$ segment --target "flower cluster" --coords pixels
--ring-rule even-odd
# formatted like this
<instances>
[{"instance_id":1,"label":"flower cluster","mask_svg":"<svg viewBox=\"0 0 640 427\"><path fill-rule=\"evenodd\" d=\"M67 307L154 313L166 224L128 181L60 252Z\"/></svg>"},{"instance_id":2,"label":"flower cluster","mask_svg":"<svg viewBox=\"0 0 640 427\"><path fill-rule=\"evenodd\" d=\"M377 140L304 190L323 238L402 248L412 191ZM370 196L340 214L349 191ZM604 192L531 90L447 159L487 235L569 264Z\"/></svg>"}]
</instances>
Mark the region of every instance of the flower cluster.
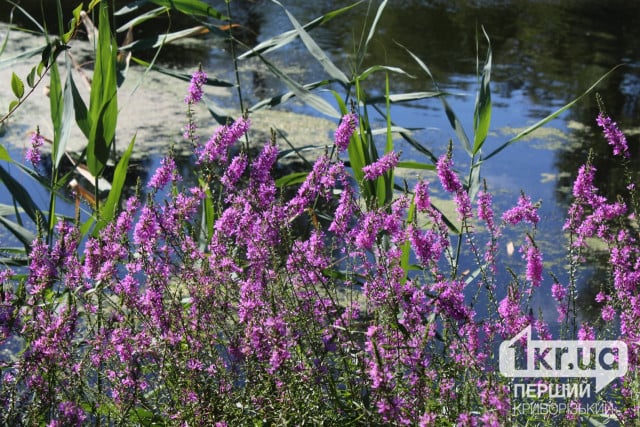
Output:
<instances>
[{"instance_id":1,"label":"flower cluster","mask_svg":"<svg viewBox=\"0 0 640 427\"><path fill-rule=\"evenodd\" d=\"M450 151L439 158L436 166L439 183L454 199L458 216L465 226L458 230L433 204L428 179L416 181L412 194L396 194L388 203L363 203L345 165L337 158L358 126L357 115L346 115L335 134L336 151L318 157L304 181L295 190L278 188L273 173L279 153L275 141L268 141L256 155L230 149L250 130L248 117L217 129L206 145L195 145L196 179L182 179L171 155L164 159L149 181L152 194L145 200L132 195L123 210L98 233L83 238L78 226L61 220L51 241L39 237L32 243L26 274L0 270L0 346L13 351L11 358L0 352L0 425L166 424L177 425L301 424L434 425L513 425L522 420L512 414L508 381L497 372L495 352L500 343L530 326L543 339L551 339L550 325L532 313L530 302L534 292L543 292L543 252L533 237L541 220L536 206L523 192L514 207L498 214L486 185L477 195L477 210L471 208L471 196L455 172ZM585 165L575 181L566 232L579 238L571 250L584 251L589 238L599 238L608 247L612 289L603 288L596 298L602 323L620 323L620 337L629 343L629 370L637 375L640 334L640 247L635 229L616 226L629 219L623 202L610 203L597 193L593 166ZM498 238L524 224L530 227L524 235L516 268L500 259ZM575 289L555 281L549 291L562 322L572 317ZM376 179L398 165L399 155L392 151L362 170L366 180ZM198 103L206 76L199 70L192 81L186 103ZM576 337L595 340L600 330L584 320ZM620 392L633 408L633 384L621 383ZM478 266L465 272L466 250ZM477 248L475 242L488 236L487 249ZM506 284L500 275L506 269L511 273ZM570 268L581 262L574 256ZM171 183L173 191L160 191Z\"/></svg>"}]
</instances>

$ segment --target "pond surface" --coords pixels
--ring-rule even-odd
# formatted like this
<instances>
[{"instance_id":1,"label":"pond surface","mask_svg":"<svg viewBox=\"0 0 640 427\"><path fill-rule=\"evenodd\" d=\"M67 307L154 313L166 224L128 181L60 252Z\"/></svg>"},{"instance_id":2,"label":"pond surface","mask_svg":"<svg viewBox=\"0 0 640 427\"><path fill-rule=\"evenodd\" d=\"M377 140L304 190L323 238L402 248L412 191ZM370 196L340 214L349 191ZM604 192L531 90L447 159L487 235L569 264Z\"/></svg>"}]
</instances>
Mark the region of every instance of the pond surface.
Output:
<instances>
[{"instance_id":1,"label":"pond surface","mask_svg":"<svg viewBox=\"0 0 640 427\"><path fill-rule=\"evenodd\" d=\"M392 0L387 4L360 70L375 64L400 67L415 78L392 74L391 93L426 91L435 89L430 79L397 43L405 46L427 64L442 90L456 94L447 99L471 136L477 77L477 57L484 61L487 46L481 28L489 35L493 51L492 92L493 105L492 130L484 146L488 153L519 132L575 98L616 65L625 63L597 88L607 111L627 134L637 178L640 145L638 139L640 124L640 1L610 1L562 0L548 1L440 1ZM482 172L490 191L498 194L497 203L499 212L513 205L522 189L535 200L542 200L542 221L539 237L548 265L562 278L558 254L564 253L564 242L558 239L568 205L572 180L591 149L596 154L597 184L610 198L625 191L624 173L611 158L610 151L595 122L598 106L593 93L544 128L500 153L484 165ZM454 140L456 166L464 171L469 162L446 118L439 99L392 105L392 116L396 125L415 130L412 136L437 156L444 152L450 140ZM374 17L377 4L370 11L366 2L310 32L316 41L348 75L354 65L356 45ZM211 76L234 82L229 46L222 38L211 35L163 48L158 63L190 72L200 63ZM293 27L280 5L264 0L232 2L232 17L241 27L243 41L252 46ZM299 83L310 83L326 78L320 65L313 60L300 41L267 56ZM287 90L258 60L240 62L243 95L248 106ZM330 11L351 4L347 1L281 1L302 24ZM223 94L208 93L218 105L238 115L236 92L230 91ZM145 151L140 173L145 174L157 164L164 151L158 147ZM279 106L276 110L328 119L295 101ZM295 133L298 145L317 138L330 142L331 133L327 130L308 132ZM366 82L371 96L383 94L384 76L380 73ZM396 148L403 151L403 158L428 161L400 139ZM169 126L161 135L179 140L178 123L162 120L156 127ZM596 267L592 277L584 277L585 295L598 284ZM165 19L145 28L146 32L165 32L169 21ZM24 148L24 141L9 141L19 134L10 131L0 143ZM194 25L191 21L173 20L171 31ZM546 318L555 319L555 308L542 306ZM294 132L297 119L293 116L286 133ZM223 2L209 1L214 7L225 8ZM7 20L7 8L3 5L1 18ZM589 306L585 304L583 313L589 316ZM119 26L131 17L120 17ZM322 94L330 102L332 94ZM405 177L416 178L417 172ZM182 82L179 91L187 89Z\"/></svg>"}]
</instances>

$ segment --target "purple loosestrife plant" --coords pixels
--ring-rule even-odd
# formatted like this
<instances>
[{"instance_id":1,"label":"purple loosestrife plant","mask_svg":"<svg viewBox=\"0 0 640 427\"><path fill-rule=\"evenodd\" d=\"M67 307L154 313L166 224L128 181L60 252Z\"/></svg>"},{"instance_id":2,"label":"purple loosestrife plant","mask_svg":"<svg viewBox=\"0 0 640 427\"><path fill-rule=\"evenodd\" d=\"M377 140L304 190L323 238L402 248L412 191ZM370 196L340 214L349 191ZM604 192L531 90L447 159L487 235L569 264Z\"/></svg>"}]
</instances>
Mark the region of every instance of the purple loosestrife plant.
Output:
<instances>
[{"instance_id":1,"label":"purple loosestrife plant","mask_svg":"<svg viewBox=\"0 0 640 427\"><path fill-rule=\"evenodd\" d=\"M609 144L613 149L613 155L620 155L626 158L630 158L630 155L626 137L622 131L618 127L617 123L614 121L607 115L601 112L596 119L597 124L601 127L606 138Z\"/></svg>"},{"instance_id":2,"label":"purple loosestrife plant","mask_svg":"<svg viewBox=\"0 0 640 427\"><path fill-rule=\"evenodd\" d=\"M364 174L364 179L369 180L374 180L379 177L383 175L392 169L398 164L399 160L399 154L392 151L387 153L380 158L375 162L369 165L364 166L362 170Z\"/></svg>"},{"instance_id":3,"label":"purple loosestrife plant","mask_svg":"<svg viewBox=\"0 0 640 427\"><path fill-rule=\"evenodd\" d=\"M358 127L359 123L358 116L354 113L349 113L344 116L335 132L334 137L334 142L336 146L340 152L345 151L348 147L351 138L354 133Z\"/></svg>"},{"instance_id":4,"label":"purple loosestrife plant","mask_svg":"<svg viewBox=\"0 0 640 427\"><path fill-rule=\"evenodd\" d=\"M318 158L303 183L292 192L282 191L273 176L278 150L275 141L268 141L256 157L242 151L232 157L231 149L250 129L248 117L217 129L206 145L194 145L196 179L180 181L171 157L166 158L147 184L153 193L145 199L130 197L124 209L97 234L82 241L77 227L63 221L56 229L56 239L49 245L39 238L33 242L25 275L0 271L0 346L16 346L13 358L0 353L0 423L8 425L138 424L149 421L173 425L317 424L418 425L511 425L523 421L511 414L512 397L507 388L510 383L498 373L495 348L530 324L541 339L551 338L549 325L530 311L532 293L549 291L565 321L575 321L574 288L556 283L546 291L542 277L542 254L533 238L541 219L533 202L523 193L514 207L499 215L486 186L477 194L477 209L471 209L471 198L454 170L450 151L436 162L438 178L465 225L452 237L447 220L432 203L427 179L416 182L412 204L408 194L396 194L383 207L362 202L346 168L336 157L358 125L356 116L345 116L334 138L339 150ZM637 373L640 332L640 254L636 231L619 227L629 218L627 205L606 201L593 184L593 169L585 166L577 177L566 232L584 238L570 250L584 252L590 239L601 239L609 250L611 285L599 294L599 322L620 324L620 338L630 342L630 372ZM501 255L499 241L508 228L524 222L531 228L523 236L523 263L511 267ZM368 180L377 178L398 164L398 155L392 152L363 169ZM631 408L638 385L626 379L618 385L629 419L637 415ZM203 73L196 73L186 102L191 106L202 98ZM575 336L592 339L598 336L597 326L584 321ZM476 239L489 235L487 249L475 247ZM467 259L477 263L472 274L462 270ZM194 122L189 138L196 142ZM574 269L581 260L570 258ZM159 191L171 183L172 191Z\"/></svg>"},{"instance_id":5,"label":"purple loosestrife plant","mask_svg":"<svg viewBox=\"0 0 640 427\"><path fill-rule=\"evenodd\" d=\"M44 144L44 138L42 137L38 127L37 131L32 133L30 141L30 146L27 151L25 155L25 159L32 164L36 169L40 164L41 158L41 154L40 149Z\"/></svg>"}]
</instances>

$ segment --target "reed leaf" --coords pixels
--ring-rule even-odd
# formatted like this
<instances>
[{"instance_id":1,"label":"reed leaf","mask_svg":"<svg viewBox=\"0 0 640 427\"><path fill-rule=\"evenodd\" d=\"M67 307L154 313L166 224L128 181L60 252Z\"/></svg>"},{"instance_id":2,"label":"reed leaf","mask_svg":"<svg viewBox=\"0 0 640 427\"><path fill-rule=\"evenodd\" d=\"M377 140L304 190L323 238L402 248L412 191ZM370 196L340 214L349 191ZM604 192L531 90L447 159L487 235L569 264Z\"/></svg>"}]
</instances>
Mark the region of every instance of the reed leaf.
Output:
<instances>
[{"instance_id":1,"label":"reed leaf","mask_svg":"<svg viewBox=\"0 0 640 427\"><path fill-rule=\"evenodd\" d=\"M117 86L116 63L117 46L110 30L108 7L106 3L102 3L100 9L99 31L98 46L91 90L89 114L91 121L90 137L87 149L87 165L91 173L95 176L99 176L107 162L111 145L114 139L118 112L117 107Z\"/></svg>"},{"instance_id":2,"label":"reed leaf","mask_svg":"<svg viewBox=\"0 0 640 427\"><path fill-rule=\"evenodd\" d=\"M32 221L37 222L38 218L44 218L41 211L30 195L30 192L15 178L10 174L0 165L0 181L3 182L12 198L13 198L29 217Z\"/></svg>"},{"instance_id":3,"label":"reed leaf","mask_svg":"<svg viewBox=\"0 0 640 427\"><path fill-rule=\"evenodd\" d=\"M317 111L328 116L335 118L340 118L341 116L335 108L321 97L312 93L302 85L292 79L285 73L261 55L260 58L276 77L277 77L290 89L293 94L301 99L301 101L313 108Z\"/></svg>"},{"instance_id":4,"label":"reed leaf","mask_svg":"<svg viewBox=\"0 0 640 427\"><path fill-rule=\"evenodd\" d=\"M566 104L547 116L525 129L501 145L482 160L485 161L493 157L509 146L523 138L536 130L557 117L570 108L587 95L591 93L599 84L615 71L625 64L619 64L611 69L602 76L585 91L570 102Z\"/></svg>"},{"instance_id":5,"label":"reed leaf","mask_svg":"<svg viewBox=\"0 0 640 427\"><path fill-rule=\"evenodd\" d=\"M134 136L130 142L127 149L123 154L116 166L114 173L110 191L106 201L103 206L100 212L100 217L93 231L93 235L97 236L100 230L102 230L108 223L112 221L115 216L120 205L121 194L125 184L130 159L135 143L136 137Z\"/></svg>"},{"instance_id":6,"label":"reed leaf","mask_svg":"<svg viewBox=\"0 0 640 427\"><path fill-rule=\"evenodd\" d=\"M197 0L149 0L150 2L168 9L173 9L185 14L190 15L214 18L220 20L226 20L230 19L223 15L217 10L203 1Z\"/></svg>"},{"instance_id":7,"label":"reed leaf","mask_svg":"<svg viewBox=\"0 0 640 427\"><path fill-rule=\"evenodd\" d=\"M275 3L282 7L293 25L300 38L303 42L310 54L321 64L323 68L331 78L336 80L345 85L348 84L349 80L345 74L337 67L304 29L290 12L277 0L271 0Z\"/></svg>"},{"instance_id":8,"label":"reed leaf","mask_svg":"<svg viewBox=\"0 0 640 427\"><path fill-rule=\"evenodd\" d=\"M456 135L462 144L466 152L472 157L473 153L470 141L465 132L461 122L456 115L444 96L439 97L445 110L446 116ZM432 81L438 92L440 90L430 70L422 60L414 54L407 48L400 44L396 43L407 52Z\"/></svg>"},{"instance_id":9,"label":"reed leaf","mask_svg":"<svg viewBox=\"0 0 640 427\"><path fill-rule=\"evenodd\" d=\"M481 149L485 141L489 131L491 118L492 106L490 86L490 80L492 65L492 52L490 40L484 28L481 28L483 32L488 44L486 59L480 81L480 86L478 92L474 109L474 144L472 152L473 155L477 154Z\"/></svg>"},{"instance_id":10,"label":"reed leaf","mask_svg":"<svg viewBox=\"0 0 640 427\"><path fill-rule=\"evenodd\" d=\"M276 50L292 42L297 38L299 33L294 29L282 33L260 43L248 51L238 57L239 60L247 59L255 56ZM309 31L316 27L325 23L339 15L361 4L364 1L360 1L353 4L327 13L309 22L301 27L304 31Z\"/></svg>"}]
</instances>

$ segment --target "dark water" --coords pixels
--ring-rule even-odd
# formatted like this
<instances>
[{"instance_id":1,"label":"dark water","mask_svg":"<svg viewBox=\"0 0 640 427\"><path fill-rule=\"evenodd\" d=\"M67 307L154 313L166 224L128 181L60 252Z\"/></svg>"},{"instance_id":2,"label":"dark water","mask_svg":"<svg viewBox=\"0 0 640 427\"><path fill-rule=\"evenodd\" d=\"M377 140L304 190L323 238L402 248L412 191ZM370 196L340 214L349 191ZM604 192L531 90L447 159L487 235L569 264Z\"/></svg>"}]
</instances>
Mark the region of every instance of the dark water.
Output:
<instances>
[{"instance_id":1,"label":"dark water","mask_svg":"<svg viewBox=\"0 0 640 427\"><path fill-rule=\"evenodd\" d=\"M612 67L625 63L597 88L607 111L627 133L631 149L634 180L638 179L640 115L640 1L607 1L568 0L546 1L426 1L392 0L387 4L360 70L376 64L400 67L416 78L392 75L391 93L433 90L433 84L397 43L404 45L426 63L442 89L458 94L448 99L471 137L475 93L477 56L483 61L487 46L481 31L482 26L490 38L493 51L492 89L493 101L492 131L485 145L485 152L490 152L523 128L539 120L581 94ZM543 200L540 240L551 268L562 278L560 254L564 253L564 243L558 238L569 201L571 181L591 150L596 153L597 184L610 198L623 193L626 183L622 169L612 158L610 151L595 123L598 107L593 93L528 139L518 143L487 162L483 170L489 189L497 194L498 210L511 207L522 188L535 200ZM313 30L311 35L346 74L355 66L357 45L373 20L377 6L365 3ZM436 155L443 153L450 139L460 147L437 99L392 106L392 116L397 125L415 129L413 136ZM199 62L219 78L233 81L229 43L222 38L209 35L188 46L164 48L159 60L163 65L191 70ZM265 0L231 1L232 20L241 25L237 35L248 45L253 45L291 28L291 24L280 6ZM269 59L285 69L299 83L308 83L326 78L321 68L298 42L269 55ZM241 64L241 77L246 99L249 104L285 91L284 85L264 68ZM286 7L303 24L329 11L352 3L345 1L283 1ZM173 15L148 23L135 33L136 38L195 25L193 21ZM589 295L599 284L599 265L595 262L593 273L583 278L584 294ZM380 94L384 87L383 75L379 74L365 82L370 95ZM404 157L425 160L409 146L398 140ZM462 171L468 165L468 158L457 148L454 159ZM308 112L312 110L294 102L278 108ZM0 19L7 20L10 7L0 3ZM227 13L224 1L209 1L212 5ZM45 13L54 14L53 2L45 1ZM36 16L40 16L32 2L22 1ZM582 313L587 316L594 312L585 302ZM76 2L63 1L66 14ZM117 27L132 17L118 17ZM29 23L16 12L13 20ZM555 309L549 308L548 317L555 318ZM150 57L152 53L138 52L139 56Z\"/></svg>"}]
</instances>

